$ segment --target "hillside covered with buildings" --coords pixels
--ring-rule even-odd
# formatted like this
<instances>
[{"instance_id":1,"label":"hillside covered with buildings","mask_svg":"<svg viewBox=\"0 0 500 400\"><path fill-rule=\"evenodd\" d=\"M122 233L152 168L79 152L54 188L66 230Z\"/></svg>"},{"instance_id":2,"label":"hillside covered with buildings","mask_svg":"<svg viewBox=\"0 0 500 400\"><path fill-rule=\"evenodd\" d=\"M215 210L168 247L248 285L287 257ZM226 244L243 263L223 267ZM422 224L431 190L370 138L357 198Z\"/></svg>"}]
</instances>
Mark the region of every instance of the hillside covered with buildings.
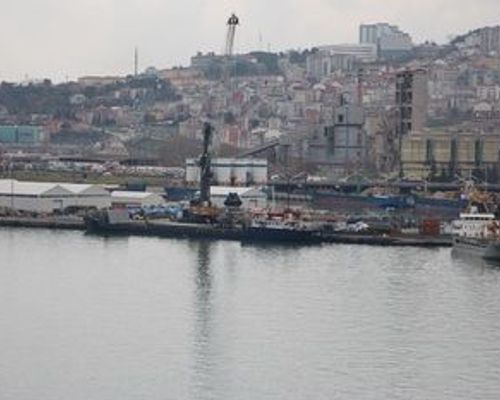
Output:
<instances>
[{"instance_id":1,"label":"hillside covered with buildings","mask_svg":"<svg viewBox=\"0 0 500 400\"><path fill-rule=\"evenodd\" d=\"M338 180L356 173L371 177L403 176L409 178L448 181L460 176L474 176L481 180L496 181L500 178L500 27L481 28L457 37L444 46L429 42L415 44L411 36L399 27L386 23L360 25L358 40L348 44L336 44L276 53L258 51L245 54L195 54L189 66L166 69L151 68L126 76L83 76L75 82L56 84L49 81L17 83L3 82L0 86L0 155L4 171L16 158L24 160L61 159L185 168L186 159L199 155L202 124L209 120L216 130L215 151L220 156L255 155L268 158L271 172L291 169Z\"/></svg>"}]
</instances>

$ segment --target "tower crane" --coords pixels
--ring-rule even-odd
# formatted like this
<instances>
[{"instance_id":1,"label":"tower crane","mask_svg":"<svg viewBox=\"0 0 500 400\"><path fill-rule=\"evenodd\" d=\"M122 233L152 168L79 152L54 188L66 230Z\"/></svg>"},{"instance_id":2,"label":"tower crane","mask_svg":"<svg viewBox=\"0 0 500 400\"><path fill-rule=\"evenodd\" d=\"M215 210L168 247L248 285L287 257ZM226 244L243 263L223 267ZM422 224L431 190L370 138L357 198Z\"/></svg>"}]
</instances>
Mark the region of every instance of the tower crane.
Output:
<instances>
[{"instance_id":1,"label":"tower crane","mask_svg":"<svg viewBox=\"0 0 500 400\"><path fill-rule=\"evenodd\" d=\"M229 96L230 91L231 93L231 86L230 79L231 75L230 70L232 61L231 59L233 55L234 48L234 44L237 26L240 24L239 18L233 13L230 17L227 22L227 30L223 68L222 75L222 80L227 90L226 95L228 95L225 102L229 102Z\"/></svg>"},{"instance_id":2,"label":"tower crane","mask_svg":"<svg viewBox=\"0 0 500 400\"><path fill-rule=\"evenodd\" d=\"M234 43L236 31L236 29L239 24L239 18L233 13L228 20L227 23L228 28L227 33L226 40L225 55L230 58L233 54L234 48Z\"/></svg>"}]
</instances>

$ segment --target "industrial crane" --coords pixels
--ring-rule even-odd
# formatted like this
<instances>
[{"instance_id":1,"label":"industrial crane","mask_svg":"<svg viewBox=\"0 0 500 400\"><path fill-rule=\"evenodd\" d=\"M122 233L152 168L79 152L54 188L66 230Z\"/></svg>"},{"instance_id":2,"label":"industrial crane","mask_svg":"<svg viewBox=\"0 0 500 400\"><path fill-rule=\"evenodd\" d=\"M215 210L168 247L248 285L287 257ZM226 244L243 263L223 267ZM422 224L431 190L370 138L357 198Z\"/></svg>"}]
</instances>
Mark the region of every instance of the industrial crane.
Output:
<instances>
[{"instance_id":1,"label":"industrial crane","mask_svg":"<svg viewBox=\"0 0 500 400\"><path fill-rule=\"evenodd\" d=\"M235 37L236 32L236 28L239 24L239 18L233 13L227 22L228 29L227 32L226 40L225 55L230 58L233 54Z\"/></svg>"},{"instance_id":2,"label":"industrial crane","mask_svg":"<svg viewBox=\"0 0 500 400\"><path fill-rule=\"evenodd\" d=\"M211 143L213 131L212 127L209 123L205 123L203 131L203 152L200 158L199 165L200 163L200 198L199 200L202 205L206 205L210 206L210 182L212 177L211 168L211 157L209 149Z\"/></svg>"},{"instance_id":3,"label":"industrial crane","mask_svg":"<svg viewBox=\"0 0 500 400\"><path fill-rule=\"evenodd\" d=\"M208 122L204 124L203 133L203 151L200 157L198 164L200 167L200 192L199 196L191 202L188 215L191 222L213 222L217 219L218 209L212 206L210 195L210 185L212 177L210 147L213 134L213 127Z\"/></svg>"},{"instance_id":4,"label":"industrial crane","mask_svg":"<svg viewBox=\"0 0 500 400\"><path fill-rule=\"evenodd\" d=\"M230 17L227 22L227 31L225 47L225 55L222 78L224 83L228 85L227 89L230 89L229 85L230 77L230 69L231 59L233 55L234 50L234 46L236 31L237 26L240 24L238 17L233 13Z\"/></svg>"}]
</instances>

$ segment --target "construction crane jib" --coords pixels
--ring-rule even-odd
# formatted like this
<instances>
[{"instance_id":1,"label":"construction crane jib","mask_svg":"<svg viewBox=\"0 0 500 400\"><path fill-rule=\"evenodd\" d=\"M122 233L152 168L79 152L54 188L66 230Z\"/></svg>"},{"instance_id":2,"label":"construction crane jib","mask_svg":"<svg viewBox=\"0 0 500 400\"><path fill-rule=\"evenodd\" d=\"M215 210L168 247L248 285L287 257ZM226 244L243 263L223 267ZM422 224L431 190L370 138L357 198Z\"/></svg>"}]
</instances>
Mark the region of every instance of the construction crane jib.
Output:
<instances>
[{"instance_id":1,"label":"construction crane jib","mask_svg":"<svg viewBox=\"0 0 500 400\"><path fill-rule=\"evenodd\" d=\"M233 13L229 19L228 20L227 25L228 27L226 41L225 55L228 56L232 56L233 54L235 37L236 31L236 27L240 24L239 19L234 13Z\"/></svg>"}]
</instances>

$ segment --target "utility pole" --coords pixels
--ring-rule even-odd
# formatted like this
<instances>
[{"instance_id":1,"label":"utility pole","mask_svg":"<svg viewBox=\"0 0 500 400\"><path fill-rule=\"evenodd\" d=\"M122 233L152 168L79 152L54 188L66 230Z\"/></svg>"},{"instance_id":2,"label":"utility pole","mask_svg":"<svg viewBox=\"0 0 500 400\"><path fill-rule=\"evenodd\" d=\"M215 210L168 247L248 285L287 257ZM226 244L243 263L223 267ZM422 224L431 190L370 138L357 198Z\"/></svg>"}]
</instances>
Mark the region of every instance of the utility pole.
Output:
<instances>
[{"instance_id":1,"label":"utility pole","mask_svg":"<svg viewBox=\"0 0 500 400\"><path fill-rule=\"evenodd\" d=\"M361 108L363 105L363 76L364 72L363 68L359 68L358 70L357 77L357 88L358 104Z\"/></svg>"},{"instance_id":2,"label":"utility pole","mask_svg":"<svg viewBox=\"0 0 500 400\"><path fill-rule=\"evenodd\" d=\"M13 170L13 166L12 161L9 162L10 178L10 189L11 193L10 200L11 210L14 211L14 189Z\"/></svg>"}]
</instances>

